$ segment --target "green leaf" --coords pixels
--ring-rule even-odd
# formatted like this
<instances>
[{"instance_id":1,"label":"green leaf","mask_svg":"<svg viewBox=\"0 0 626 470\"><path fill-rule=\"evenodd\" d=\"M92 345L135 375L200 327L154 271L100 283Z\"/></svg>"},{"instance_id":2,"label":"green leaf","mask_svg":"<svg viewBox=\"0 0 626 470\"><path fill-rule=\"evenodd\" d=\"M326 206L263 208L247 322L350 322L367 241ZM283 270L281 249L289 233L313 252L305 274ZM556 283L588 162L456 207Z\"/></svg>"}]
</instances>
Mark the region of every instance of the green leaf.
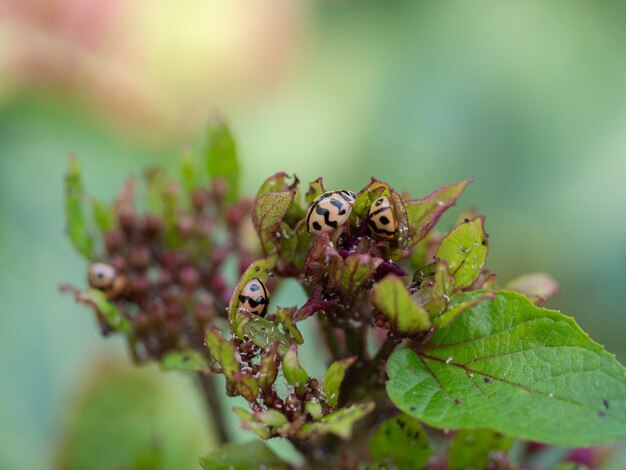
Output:
<instances>
[{"instance_id":1,"label":"green leaf","mask_svg":"<svg viewBox=\"0 0 626 470\"><path fill-rule=\"evenodd\" d=\"M263 249L266 254L270 254L276 252L280 244L279 236L281 223L283 219L294 199L295 195L295 191L286 191L282 192L270 192L257 197L255 201L253 212L253 221L261 242Z\"/></svg>"},{"instance_id":2,"label":"green leaf","mask_svg":"<svg viewBox=\"0 0 626 470\"><path fill-rule=\"evenodd\" d=\"M328 369L323 381L323 389L325 393L328 404L333 408L338 405L339 397L339 391L345 375L345 371L356 361L357 357L354 356L349 358L333 362Z\"/></svg>"},{"instance_id":3,"label":"green leaf","mask_svg":"<svg viewBox=\"0 0 626 470\"><path fill-rule=\"evenodd\" d=\"M249 411L242 408L237 407L233 407L233 411L237 416L240 420L242 429L249 430L254 432L262 439L266 440L270 438L271 434L270 426L268 424L264 423L258 421L254 414Z\"/></svg>"},{"instance_id":4,"label":"green leaf","mask_svg":"<svg viewBox=\"0 0 626 470\"><path fill-rule=\"evenodd\" d=\"M420 422L416 419L405 414L401 414L383 422L377 429L370 442L370 454L377 464L377 468L420 469L426 467L432 451L430 442Z\"/></svg>"},{"instance_id":5,"label":"green leaf","mask_svg":"<svg viewBox=\"0 0 626 470\"><path fill-rule=\"evenodd\" d=\"M206 333L206 343L214 359L219 362L222 368L223 372L227 379L234 380L235 373L239 372L239 364L237 360L234 348L222 335L221 331L214 327L209 327Z\"/></svg>"},{"instance_id":6,"label":"green leaf","mask_svg":"<svg viewBox=\"0 0 626 470\"><path fill-rule=\"evenodd\" d=\"M361 190L357 196L353 205L352 214L361 218L365 218L366 217L371 205L376 199L389 194L390 188L388 184L379 180L372 178L370 183Z\"/></svg>"},{"instance_id":7,"label":"green leaf","mask_svg":"<svg viewBox=\"0 0 626 470\"><path fill-rule=\"evenodd\" d=\"M274 323L259 316L248 312L241 312L249 318L243 323L240 318L240 323L242 336L249 338L254 344L264 349L266 349L275 343L278 344L278 350L279 354L284 355L290 343L289 337L282 333Z\"/></svg>"},{"instance_id":8,"label":"green leaf","mask_svg":"<svg viewBox=\"0 0 626 470\"><path fill-rule=\"evenodd\" d=\"M559 286L557 282L550 275L543 273L533 273L531 274L523 275L511 281L506 285L506 289L520 292L526 295L535 303L544 301L558 292Z\"/></svg>"},{"instance_id":9,"label":"green leaf","mask_svg":"<svg viewBox=\"0 0 626 470\"><path fill-rule=\"evenodd\" d=\"M177 226L178 205L179 197L177 188L173 187L164 188L164 193L158 193L157 195L162 196L163 202L161 210L162 210L165 226L165 232L166 246L169 248L177 248L181 246L183 240Z\"/></svg>"},{"instance_id":10,"label":"green leaf","mask_svg":"<svg viewBox=\"0 0 626 470\"><path fill-rule=\"evenodd\" d=\"M278 368L280 363L280 357L278 353L278 343L274 343L262 357L260 361L260 367L257 381L261 390L268 394L276 380L278 372Z\"/></svg>"},{"instance_id":11,"label":"green leaf","mask_svg":"<svg viewBox=\"0 0 626 470\"><path fill-rule=\"evenodd\" d=\"M189 391L188 379L181 377L167 376L150 367L133 367L125 361L110 357L105 361L91 363L71 389L72 403L64 412L61 429L54 431L58 441L54 451L55 455L48 465L2 466L2 468L40 468L104 470L120 469L133 470L173 470L198 468L198 456L213 448L217 440L207 423L204 405L199 397Z\"/></svg>"},{"instance_id":12,"label":"green leaf","mask_svg":"<svg viewBox=\"0 0 626 470\"><path fill-rule=\"evenodd\" d=\"M203 152L210 177L214 179L221 178L229 185L226 194L226 200L231 203L236 201L238 197L240 172L238 162L235 142L225 121L221 116L215 115L210 122L207 131L207 139Z\"/></svg>"},{"instance_id":13,"label":"green leaf","mask_svg":"<svg viewBox=\"0 0 626 470\"><path fill-rule=\"evenodd\" d=\"M248 470L256 468L262 468L266 470L279 470L288 468L287 464L277 456L261 441L252 441L243 443L230 443L225 445L218 451L210 454L199 461L205 470Z\"/></svg>"},{"instance_id":14,"label":"green leaf","mask_svg":"<svg viewBox=\"0 0 626 470\"><path fill-rule=\"evenodd\" d=\"M116 227L116 223L114 211L112 206L104 203L92 197L91 202L93 216L94 220L99 229L102 234Z\"/></svg>"},{"instance_id":15,"label":"green leaf","mask_svg":"<svg viewBox=\"0 0 626 470\"><path fill-rule=\"evenodd\" d=\"M489 430L464 430L455 435L451 443L448 453L448 463L450 470L477 469L484 469L489 468L490 454L494 452L507 452L512 444L512 439Z\"/></svg>"},{"instance_id":16,"label":"green leaf","mask_svg":"<svg viewBox=\"0 0 626 470\"><path fill-rule=\"evenodd\" d=\"M372 411L375 407L373 402L362 403L354 404L348 407L340 409L332 413L325 416L318 422L308 423L301 427L300 434L303 438L314 434L325 434L329 433L334 434L344 439L351 438L353 425Z\"/></svg>"},{"instance_id":17,"label":"green leaf","mask_svg":"<svg viewBox=\"0 0 626 470\"><path fill-rule=\"evenodd\" d=\"M260 187L257 193L256 197L272 192L284 192L290 190L290 186L287 182L289 175L284 172L280 172L271 176L264 181Z\"/></svg>"},{"instance_id":18,"label":"green leaf","mask_svg":"<svg viewBox=\"0 0 626 470\"><path fill-rule=\"evenodd\" d=\"M322 418L323 414L323 408L320 402L315 398L305 402L305 410L314 420L318 420Z\"/></svg>"},{"instance_id":19,"label":"green leaf","mask_svg":"<svg viewBox=\"0 0 626 470\"><path fill-rule=\"evenodd\" d=\"M113 303L109 302L105 295L102 291L95 289L90 289L89 291L80 294L80 301L94 305L98 311L102 314L107 323L114 329L112 330L123 332L128 334L132 334L132 326L129 320L117 309Z\"/></svg>"},{"instance_id":20,"label":"green leaf","mask_svg":"<svg viewBox=\"0 0 626 470\"><path fill-rule=\"evenodd\" d=\"M252 278L257 278L266 283L268 276L268 271L274 268L277 259L276 255L271 257L263 258L251 264L240 278L239 282L233 291L229 302L228 311L228 316L231 327L231 331L241 339L243 339L243 335L239 330L238 320L239 296L246 285Z\"/></svg>"},{"instance_id":21,"label":"green leaf","mask_svg":"<svg viewBox=\"0 0 626 470\"><path fill-rule=\"evenodd\" d=\"M196 163L194 156L190 153L185 152L180 156L179 164L181 179L182 186L188 194L199 187L199 179L197 174Z\"/></svg>"},{"instance_id":22,"label":"green leaf","mask_svg":"<svg viewBox=\"0 0 626 470\"><path fill-rule=\"evenodd\" d=\"M405 334L413 334L430 328L430 320L427 311L412 300L407 288L402 279L394 275L390 274L377 283L371 292L371 302L392 324L394 328L400 333Z\"/></svg>"},{"instance_id":23,"label":"green leaf","mask_svg":"<svg viewBox=\"0 0 626 470\"><path fill-rule=\"evenodd\" d=\"M167 199L168 197L177 196L178 188L168 184L166 171L162 168L156 167L150 167L144 172L145 186L145 193L144 197L148 208L150 212L158 216L162 216L166 210L170 210L167 205L173 202Z\"/></svg>"},{"instance_id":24,"label":"green leaf","mask_svg":"<svg viewBox=\"0 0 626 470\"><path fill-rule=\"evenodd\" d=\"M205 371L209 369L209 362L205 356L196 350L188 349L189 350L174 351L168 352L161 360L161 367L165 370L201 371Z\"/></svg>"},{"instance_id":25,"label":"green leaf","mask_svg":"<svg viewBox=\"0 0 626 470\"><path fill-rule=\"evenodd\" d=\"M280 268L288 272L291 271L299 272L303 270L308 251L312 241L312 237L307 233L306 228L305 219L302 217L293 230L284 220L280 225L279 231L280 235L279 241L280 261Z\"/></svg>"},{"instance_id":26,"label":"green leaf","mask_svg":"<svg viewBox=\"0 0 626 470\"><path fill-rule=\"evenodd\" d=\"M524 295L505 291L496 294L493 301L480 303L459 316L445 328L436 331L430 344L418 354L409 349L397 350L388 361L387 393L400 409L432 426L451 429L485 428L517 438L570 447L592 445L626 437L626 376L623 367L601 346L591 340L572 319L558 312L536 307ZM467 302L483 294L477 292L458 296L455 303Z\"/></svg>"},{"instance_id":27,"label":"green leaf","mask_svg":"<svg viewBox=\"0 0 626 470\"><path fill-rule=\"evenodd\" d=\"M419 298L427 302L424 307L432 317L442 313L446 310L451 295L455 285L455 278L448 273L448 267L444 261L437 261L434 266L433 279L429 279L420 286Z\"/></svg>"},{"instance_id":28,"label":"green leaf","mask_svg":"<svg viewBox=\"0 0 626 470\"><path fill-rule=\"evenodd\" d=\"M473 298L467 301L454 304L454 305L442 314L433 320L433 326L438 327L442 327L446 326L453 321L456 317L470 308L484 301L493 299L495 295L489 292Z\"/></svg>"},{"instance_id":29,"label":"green leaf","mask_svg":"<svg viewBox=\"0 0 626 470\"><path fill-rule=\"evenodd\" d=\"M374 273L377 267L382 263L382 259L365 254L358 254L350 255L343 259L338 254L330 260L333 265L330 267L329 286L333 291L338 291L346 297L350 298L355 295L365 282L369 280Z\"/></svg>"},{"instance_id":30,"label":"green leaf","mask_svg":"<svg viewBox=\"0 0 626 470\"><path fill-rule=\"evenodd\" d=\"M256 413L255 414L255 418L259 421L272 427L281 427L289 422L286 416L282 413L276 410L272 409L268 409L268 410Z\"/></svg>"},{"instance_id":31,"label":"green leaf","mask_svg":"<svg viewBox=\"0 0 626 470\"><path fill-rule=\"evenodd\" d=\"M320 177L315 180L309 184L309 188L305 194L305 198L307 205L309 205L322 194L326 191L323 184L323 179Z\"/></svg>"},{"instance_id":32,"label":"green leaf","mask_svg":"<svg viewBox=\"0 0 626 470\"><path fill-rule=\"evenodd\" d=\"M234 380L236 389L239 394L245 399L249 402L253 402L257 400L259 392L259 387L257 381L251 376L244 372L238 372L234 374Z\"/></svg>"},{"instance_id":33,"label":"green leaf","mask_svg":"<svg viewBox=\"0 0 626 470\"><path fill-rule=\"evenodd\" d=\"M297 344L302 344L304 340L301 333L297 327L294 320L294 316L297 310L297 307L293 307L287 308L277 307L276 313L278 317L280 322L284 327L287 332L293 337Z\"/></svg>"},{"instance_id":34,"label":"green leaf","mask_svg":"<svg viewBox=\"0 0 626 470\"><path fill-rule=\"evenodd\" d=\"M442 239L440 246L437 252L437 258L446 261L448 266L449 272L456 278L455 287L461 289L469 287L479 276L484 265L487 254L486 235L484 231L484 217L478 217L458 226Z\"/></svg>"},{"instance_id":35,"label":"green leaf","mask_svg":"<svg viewBox=\"0 0 626 470\"><path fill-rule=\"evenodd\" d=\"M409 222L409 235L411 240L410 245L413 246L423 238L435 225L443 213L455 203L471 180L466 180L437 189L426 198L405 201L405 204Z\"/></svg>"},{"instance_id":36,"label":"green leaf","mask_svg":"<svg viewBox=\"0 0 626 470\"><path fill-rule=\"evenodd\" d=\"M297 354L297 345L292 344L283 358L283 363L282 365L284 377L290 385L293 385L297 388L303 388L309 379L309 375L307 373L302 367L299 362Z\"/></svg>"},{"instance_id":37,"label":"green leaf","mask_svg":"<svg viewBox=\"0 0 626 470\"><path fill-rule=\"evenodd\" d=\"M88 260L93 260L93 240L89 232L87 223L84 212L84 190L81 175L80 166L76 158L72 156L69 160L68 168L65 180L65 197L66 225L68 234L72 243L77 251Z\"/></svg>"}]
</instances>

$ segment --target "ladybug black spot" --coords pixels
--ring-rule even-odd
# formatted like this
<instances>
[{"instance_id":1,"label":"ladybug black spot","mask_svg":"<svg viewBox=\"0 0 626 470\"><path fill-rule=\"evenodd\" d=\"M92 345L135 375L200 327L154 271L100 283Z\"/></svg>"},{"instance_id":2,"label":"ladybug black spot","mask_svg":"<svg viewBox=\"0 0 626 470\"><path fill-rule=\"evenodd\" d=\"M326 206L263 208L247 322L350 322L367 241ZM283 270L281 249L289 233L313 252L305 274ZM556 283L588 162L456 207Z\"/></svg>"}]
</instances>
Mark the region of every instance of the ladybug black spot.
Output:
<instances>
[{"instance_id":1,"label":"ladybug black spot","mask_svg":"<svg viewBox=\"0 0 626 470\"><path fill-rule=\"evenodd\" d=\"M379 220L384 225L388 225L390 222L390 220L385 216L381 216Z\"/></svg>"}]
</instances>

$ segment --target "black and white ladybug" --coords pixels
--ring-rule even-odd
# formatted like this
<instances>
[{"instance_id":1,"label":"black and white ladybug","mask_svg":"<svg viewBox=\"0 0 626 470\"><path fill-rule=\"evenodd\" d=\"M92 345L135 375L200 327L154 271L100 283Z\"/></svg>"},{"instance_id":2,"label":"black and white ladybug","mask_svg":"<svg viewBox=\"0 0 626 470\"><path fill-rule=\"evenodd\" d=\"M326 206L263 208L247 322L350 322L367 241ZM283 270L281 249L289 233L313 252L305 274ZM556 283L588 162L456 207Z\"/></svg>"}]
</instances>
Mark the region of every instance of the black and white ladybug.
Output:
<instances>
[{"instance_id":1,"label":"black and white ladybug","mask_svg":"<svg viewBox=\"0 0 626 470\"><path fill-rule=\"evenodd\" d=\"M367 222L370 229L375 236L385 239L393 239L396 233L397 227L396 219L393 207L390 202L387 196L382 196L373 202L369 210L367 217Z\"/></svg>"},{"instance_id":2,"label":"black and white ladybug","mask_svg":"<svg viewBox=\"0 0 626 470\"><path fill-rule=\"evenodd\" d=\"M336 229L347 221L350 215L356 196L355 192L344 190L325 192L312 202L306 214L306 225L308 233L329 232Z\"/></svg>"},{"instance_id":3,"label":"black and white ladybug","mask_svg":"<svg viewBox=\"0 0 626 470\"><path fill-rule=\"evenodd\" d=\"M261 280L257 278L252 278L244 287L239 296L239 307L244 309L251 313L257 314L263 318L266 314L268 309L270 298L267 288Z\"/></svg>"},{"instance_id":4,"label":"black and white ladybug","mask_svg":"<svg viewBox=\"0 0 626 470\"><path fill-rule=\"evenodd\" d=\"M109 299L116 298L123 292L126 284L126 278L122 275L111 265L103 263L95 263L90 266L88 272L88 279L89 285L93 288L103 291Z\"/></svg>"}]
</instances>

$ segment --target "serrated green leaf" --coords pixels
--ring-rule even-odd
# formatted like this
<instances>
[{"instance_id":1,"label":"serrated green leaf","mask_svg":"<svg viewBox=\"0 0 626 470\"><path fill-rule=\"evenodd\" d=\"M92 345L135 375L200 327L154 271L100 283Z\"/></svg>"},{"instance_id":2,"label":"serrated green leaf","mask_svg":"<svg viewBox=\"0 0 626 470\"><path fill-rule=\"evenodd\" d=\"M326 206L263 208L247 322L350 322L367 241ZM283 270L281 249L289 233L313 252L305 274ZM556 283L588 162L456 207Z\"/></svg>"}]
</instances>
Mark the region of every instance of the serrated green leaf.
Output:
<instances>
[{"instance_id":1,"label":"serrated green leaf","mask_svg":"<svg viewBox=\"0 0 626 470\"><path fill-rule=\"evenodd\" d=\"M303 438L314 434L326 434L331 433L343 439L349 439L352 434L352 429L355 423L371 412L375 407L374 403L370 402L354 404L348 407L340 409L323 417L320 421L306 424L300 429L300 434Z\"/></svg>"},{"instance_id":2,"label":"serrated green leaf","mask_svg":"<svg viewBox=\"0 0 626 470\"><path fill-rule=\"evenodd\" d=\"M270 254L276 252L280 245L280 241L279 236L281 223L284 217L294 200L295 195L295 191L285 191L283 192L270 192L257 197L255 201L253 212L253 221L261 242L263 249L266 254Z\"/></svg>"},{"instance_id":3,"label":"serrated green leaf","mask_svg":"<svg viewBox=\"0 0 626 470\"><path fill-rule=\"evenodd\" d=\"M477 469L484 469L489 468L489 457L492 452L507 452L513 442L511 438L489 430L464 430L455 435L451 443L448 453L448 465L450 470Z\"/></svg>"},{"instance_id":4,"label":"serrated green leaf","mask_svg":"<svg viewBox=\"0 0 626 470\"><path fill-rule=\"evenodd\" d=\"M276 313L280 322L288 333L293 337L297 344L302 344L304 340L301 333L297 327L294 320L294 316L297 310L297 307L293 307L287 308L277 307Z\"/></svg>"},{"instance_id":5,"label":"serrated green leaf","mask_svg":"<svg viewBox=\"0 0 626 470\"><path fill-rule=\"evenodd\" d=\"M68 168L65 179L65 198L66 226L69 237L76 250L90 262L93 258L93 240L91 234L89 233L88 226L84 212L84 190L81 175L80 166L76 158L71 157L68 164Z\"/></svg>"},{"instance_id":6,"label":"serrated green leaf","mask_svg":"<svg viewBox=\"0 0 626 470\"><path fill-rule=\"evenodd\" d=\"M544 301L557 293L559 289L559 285L550 275L543 273L533 273L517 277L504 287L509 290L513 290L522 293L526 295L535 303Z\"/></svg>"},{"instance_id":7,"label":"serrated green leaf","mask_svg":"<svg viewBox=\"0 0 626 470\"><path fill-rule=\"evenodd\" d=\"M104 203L92 197L91 202L92 210L93 214L93 218L101 233L106 233L106 232L115 228L116 224L115 216L114 211L112 206Z\"/></svg>"},{"instance_id":8,"label":"serrated green leaf","mask_svg":"<svg viewBox=\"0 0 626 470\"><path fill-rule=\"evenodd\" d=\"M471 308L445 328L437 330L430 344L418 354L409 349L398 350L389 359L387 391L391 399L400 409L432 426L450 429L485 428L514 437L568 447L592 445L626 437L626 376L623 367L601 346L591 341L572 319L558 312L537 307L521 294L504 291L496 294L493 301L481 303ZM472 292L458 297L454 302L463 303L480 296L482 292Z\"/></svg>"},{"instance_id":9,"label":"serrated green leaf","mask_svg":"<svg viewBox=\"0 0 626 470\"><path fill-rule=\"evenodd\" d=\"M420 422L416 419L404 413L383 422L377 429L370 442L370 454L377 464L375 468L398 469L420 469L425 468L432 452L430 442Z\"/></svg>"},{"instance_id":10,"label":"serrated green leaf","mask_svg":"<svg viewBox=\"0 0 626 470\"><path fill-rule=\"evenodd\" d=\"M437 189L426 197L421 199L405 201L405 204L409 222L409 226L410 246L414 246L418 242L433 228L443 213L455 203L471 180L466 180Z\"/></svg>"},{"instance_id":11,"label":"serrated green leaf","mask_svg":"<svg viewBox=\"0 0 626 470\"><path fill-rule=\"evenodd\" d=\"M89 291L81 294L81 301L93 304L102 315L106 321L113 330L123 332L128 334L132 333L132 326L129 320L120 312L118 310L113 303L109 302L105 295L102 291L95 289L90 289Z\"/></svg>"},{"instance_id":12,"label":"serrated green leaf","mask_svg":"<svg viewBox=\"0 0 626 470\"><path fill-rule=\"evenodd\" d=\"M486 237L484 230L484 217L478 217L458 226L442 239L440 246L437 252L437 258L446 261L448 266L449 272L455 277L455 287L461 289L467 288L478 278L485 263L487 254Z\"/></svg>"},{"instance_id":13,"label":"serrated green leaf","mask_svg":"<svg viewBox=\"0 0 626 470\"><path fill-rule=\"evenodd\" d=\"M280 361L280 357L278 353L278 342L272 345L262 357L260 361L260 367L257 381L261 390L268 394L277 378Z\"/></svg>"},{"instance_id":14,"label":"serrated green leaf","mask_svg":"<svg viewBox=\"0 0 626 470\"><path fill-rule=\"evenodd\" d=\"M290 343L289 337L280 331L278 327L272 322L256 315L245 312L241 312L249 316L248 320L244 323L240 321L242 336L249 338L254 344L264 349L269 347L276 343L278 346L278 351L280 355L284 355Z\"/></svg>"},{"instance_id":15,"label":"serrated green leaf","mask_svg":"<svg viewBox=\"0 0 626 470\"><path fill-rule=\"evenodd\" d=\"M390 274L377 283L371 292L371 302L392 324L397 331L404 334L411 334L428 329L430 326L430 321L428 313L425 309L413 302L407 288L402 279L394 275Z\"/></svg>"},{"instance_id":16,"label":"serrated green leaf","mask_svg":"<svg viewBox=\"0 0 626 470\"><path fill-rule=\"evenodd\" d=\"M226 200L231 203L237 200L239 192L239 185L240 173L235 142L231 133L226 123L222 117L216 115L211 120L208 126L207 133L207 140L204 147L203 152L209 175L213 179L219 178L224 180L228 186L226 194Z\"/></svg>"},{"instance_id":17,"label":"serrated green leaf","mask_svg":"<svg viewBox=\"0 0 626 470\"><path fill-rule=\"evenodd\" d=\"M161 367L165 370L201 371L206 371L209 367L209 361L205 356L196 350L188 349L189 350L173 351L166 354L161 360Z\"/></svg>"},{"instance_id":18,"label":"serrated green leaf","mask_svg":"<svg viewBox=\"0 0 626 470\"><path fill-rule=\"evenodd\" d=\"M239 371L239 364L237 360L234 348L223 336L221 332L217 328L211 327L206 331L206 343L214 359L219 362L226 378L230 380L234 380L235 373Z\"/></svg>"},{"instance_id":19,"label":"serrated green leaf","mask_svg":"<svg viewBox=\"0 0 626 470\"><path fill-rule=\"evenodd\" d=\"M228 316L231 327L231 331L243 340L243 336L239 329L237 314L240 302L239 301L239 295L248 282L253 278L259 278L262 282L266 282L268 277L268 272L274 268L277 259L276 255L258 260L250 265L241 277L237 285L231 295L228 308Z\"/></svg>"},{"instance_id":20,"label":"serrated green leaf","mask_svg":"<svg viewBox=\"0 0 626 470\"><path fill-rule=\"evenodd\" d=\"M331 364L327 371L323 381L323 389L325 393L328 404L333 408L338 405L340 388L345 376L345 371L357 360L356 356L345 359L336 361Z\"/></svg>"},{"instance_id":21,"label":"serrated green leaf","mask_svg":"<svg viewBox=\"0 0 626 470\"><path fill-rule=\"evenodd\" d=\"M280 470L288 468L287 464L274 454L263 442L257 441L251 441L243 443L230 443L225 445L220 450L202 458L200 462L204 470L249 470L257 468L262 468L265 470Z\"/></svg>"},{"instance_id":22,"label":"serrated green leaf","mask_svg":"<svg viewBox=\"0 0 626 470\"><path fill-rule=\"evenodd\" d=\"M297 346L293 343L287 351L283 358L282 368L284 376L288 383L298 388L304 387L309 379L309 376L302 366L300 365L297 354Z\"/></svg>"}]
</instances>

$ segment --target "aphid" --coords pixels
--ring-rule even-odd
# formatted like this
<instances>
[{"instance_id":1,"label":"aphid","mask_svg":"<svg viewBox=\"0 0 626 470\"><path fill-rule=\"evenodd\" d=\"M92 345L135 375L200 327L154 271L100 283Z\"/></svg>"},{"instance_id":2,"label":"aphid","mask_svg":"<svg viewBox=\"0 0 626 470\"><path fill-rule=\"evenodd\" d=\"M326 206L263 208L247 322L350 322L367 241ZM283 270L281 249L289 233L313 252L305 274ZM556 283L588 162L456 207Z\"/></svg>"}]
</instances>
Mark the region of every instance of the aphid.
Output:
<instances>
[{"instance_id":1,"label":"aphid","mask_svg":"<svg viewBox=\"0 0 626 470\"><path fill-rule=\"evenodd\" d=\"M306 225L308 233L321 232L329 232L336 229L347 221L350 215L356 196L355 192L344 190L325 192L312 202L306 214Z\"/></svg>"},{"instance_id":2,"label":"aphid","mask_svg":"<svg viewBox=\"0 0 626 470\"><path fill-rule=\"evenodd\" d=\"M391 239L395 236L397 228L395 213L393 208L387 196L383 196L372 203L368 212L367 221L368 225L375 236L385 239Z\"/></svg>"},{"instance_id":3,"label":"aphid","mask_svg":"<svg viewBox=\"0 0 626 470\"><path fill-rule=\"evenodd\" d=\"M240 307L250 312L258 315L264 317L267 313L270 297L267 288L261 280L257 278L252 278L245 286L239 295Z\"/></svg>"},{"instance_id":4,"label":"aphid","mask_svg":"<svg viewBox=\"0 0 626 470\"><path fill-rule=\"evenodd\" d=\"M123 275L119 274L115 268L108 264L102 263L95 263L90 266L88 272L88 279L89 285L93 288L98 289L104 292L108 298L112 299L118 297L123 292L126 285L126 279Z\"/></svg>"}]
</instances>

